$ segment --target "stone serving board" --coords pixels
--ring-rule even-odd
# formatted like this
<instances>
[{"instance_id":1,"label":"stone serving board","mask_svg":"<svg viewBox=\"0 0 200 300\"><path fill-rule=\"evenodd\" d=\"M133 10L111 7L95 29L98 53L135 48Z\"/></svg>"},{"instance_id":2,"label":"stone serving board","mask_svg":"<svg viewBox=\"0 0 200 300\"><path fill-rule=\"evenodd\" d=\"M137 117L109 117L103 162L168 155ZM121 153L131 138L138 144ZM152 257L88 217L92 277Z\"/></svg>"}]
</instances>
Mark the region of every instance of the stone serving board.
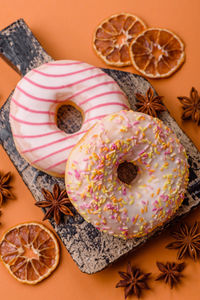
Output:
<instances>
[{"instance_id":1,"label":"stone serving board","mask_svg":"<svg viewBox=\"0 0 200 300\"><path fill-rule=\"evenodd\" d=\"M100 232L87 222L77 213L73 207L74 217L68 216L63 217L61 224L58 227L53 220L50 220L53 227L61 239L63 243L81 271L91 275L103 269L124 255L135 250L150 238L163 232L168 225L188 213L200 204L200 156L198 151L190 140L183 132L167 111L159 116L177 135L187 152L190 172L189 183L185 199L182 205L172 220L146 237L132 239L127 241ZM11 66L23 76L31 69L37 67L43 63L53 60L45 51L34 36L22 18L0 31L0 47L1 57L7 61ZM15 147L9 123L9 110L10 96L0 111L0 142L21 176L23 180L30 190L36 200L42 200L41 188L52 190L53 185L57 183L64 189L64 179L60 178L56 178L39 171L31 166L20 156ZM145 94L147 90L151 85L147 80L140 76L126 72L109 69L102 69L109 75L115 79L128 98L132 109L135 110L135 93L141 93Z\"/></svg>"}]
</instances>

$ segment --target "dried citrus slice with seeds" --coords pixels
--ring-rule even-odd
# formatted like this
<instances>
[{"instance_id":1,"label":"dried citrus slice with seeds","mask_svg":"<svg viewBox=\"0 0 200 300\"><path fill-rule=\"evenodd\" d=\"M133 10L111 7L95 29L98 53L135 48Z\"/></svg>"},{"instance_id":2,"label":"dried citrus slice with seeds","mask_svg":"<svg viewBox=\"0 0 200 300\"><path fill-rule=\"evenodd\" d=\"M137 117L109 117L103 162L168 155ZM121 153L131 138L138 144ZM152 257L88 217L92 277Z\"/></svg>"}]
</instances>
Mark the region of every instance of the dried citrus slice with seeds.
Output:
<instances>
[{"instance_id":1,"label":"dried citrus slice with seeds","mask_svg":"<svg viewBox=\"0 0 200 300\"><path fill-rule=\"evenodd\" d=\"M101 22L101 24L97 28L94 34L93 43L94 48L96 52L102 59L106 64L116 66L118 67L130 65L131 63L129 52L129 48L130 44L134 38L146 28L146 26L143 21L136 16L128 13L123 13L119 14L113 15Z\"/></svg>"},{"instance_id":2,"label":"dried citrus slice with seeds","mask_svg":"<svg viewBox=\"0 0 200 300\"><path fill-rule=\"evenodd\" d=\"M23 283L31 284L35 284L39 282L45 278L49 276L56 267L59 261L59 246L57 240L52 232L44 226L40 224L35 222L27 223L20 224L8 230L3 236L0 243L0 256L2 261L11 274L13 276L19 281Z\"/></svg>"},{"instance_id":3,"label":"dried citrus slice with seeds","mask_svg":"<svg viewBox=\"0 0 200 300\"><path fill-rule=\"evenodd\" d=\"M130 46L130 55L133 66L141 73L146 76L152 78L160 78L167 77L173 74L181 65L184 61L185 57L184 45L180 38L172 32L168 30L164 29L155 28L151 28L145 30L140 34L133 40Z\"/></svg>"}]
</instances>

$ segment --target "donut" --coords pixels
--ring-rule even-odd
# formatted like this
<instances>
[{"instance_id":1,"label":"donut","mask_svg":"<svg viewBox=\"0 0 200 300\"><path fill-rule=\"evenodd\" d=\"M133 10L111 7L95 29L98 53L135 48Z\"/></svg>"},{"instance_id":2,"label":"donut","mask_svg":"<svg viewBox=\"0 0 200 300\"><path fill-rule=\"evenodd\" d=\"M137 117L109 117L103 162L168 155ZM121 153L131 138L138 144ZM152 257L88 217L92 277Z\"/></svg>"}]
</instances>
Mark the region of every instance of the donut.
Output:
<instances>
[{"instance_id":1,"label":"donut","mask_svg":"<svg viewBox=\"0 0 200 300\"><path fill-rule=\"evenodd\" d=\"M97 120L111 113L117 112L123 109L130 109L127 98L115 81L103 71L96 67L80 61L63 60L61 61L54 61L44 64L39 67L28 72L18 83L11 99L9 118L15 144L18 151L31 165L53 176L64 177L66 161L71 150L77 143L90 127L94 125ZM71 105L81 112L83 119L82 125L80 129L72 134L60 130L57 125L57 112L61 105Z\"/></svg>"},{"instance_id":2,"label":"donut","mask_svg":"<svg viewBox=\"0 0 200 300\"><path fill-rule=\"evenodd\" d=\"M68 159L66 166L65 182L68 195L71 201L81 215L98 229L103 232L125 239L144 236L163 224L171 217L182 203L188 180L188 167L186 154L185 150L174 133L160 120L145 114L128 110L121 111L107 116L97 122L85 135L73 149ZM137 171L134 178L128 183L119 179L119 170L123 164L135 166Z\"/></svg>"}]
</instances>

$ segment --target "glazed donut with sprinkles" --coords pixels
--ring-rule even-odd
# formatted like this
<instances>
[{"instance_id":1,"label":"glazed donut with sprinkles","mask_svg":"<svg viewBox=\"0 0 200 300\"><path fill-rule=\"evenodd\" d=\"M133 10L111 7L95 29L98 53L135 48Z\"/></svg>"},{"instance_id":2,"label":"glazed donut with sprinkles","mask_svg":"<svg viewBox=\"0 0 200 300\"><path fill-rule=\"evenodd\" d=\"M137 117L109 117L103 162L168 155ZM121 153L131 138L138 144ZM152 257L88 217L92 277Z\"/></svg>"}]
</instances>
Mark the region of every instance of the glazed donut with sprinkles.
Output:
<instances>
[{"instance_id":1,"label":"glazed donut with sprinkles","mask_svg":"<svg viewBox=\"0 0 200 300\"><path fill-rule=\"evenodd\" d=\"M45 172L55 176L64 176L66 163L70 151L87 131L91 127L95 124L97 120L111 113L117 112L123 109L129 109L128 101L125 95L114 80L104 72L98 68L83 62L64 60L62 61L54 61L44 64L39 67L28 72L19 82L12 97L10 107L10 123L13 136L16 147L20 154L32 165ZM58 108L63 105L71 105L80 111L83 117L83 122L80 130L72 134L67 133L59 129L57 125L57 114Z\"/></svg>"},{"instance_id":2,"label":"glazed donut with sprinkles","mask_svg":"<svg viewBox=\"0 0 200 300\"><path fill-rule=\"evenodd\" d=\"M125 238L141 237L149 233L157 227L163 224L174 214L181 204L183 200L188 180L188 167L186 154L185 150L174 133L161 120L142 113L123 110L107 116L97 122L85 135L73 149L67 161L65 179L67 192L70 199L81 215L99 229L104 232L118 237ZM132 181L127 183L119 179L118 172L123 163L131 164L136 167L137 173Z\"/></svg>"}]
</instances>

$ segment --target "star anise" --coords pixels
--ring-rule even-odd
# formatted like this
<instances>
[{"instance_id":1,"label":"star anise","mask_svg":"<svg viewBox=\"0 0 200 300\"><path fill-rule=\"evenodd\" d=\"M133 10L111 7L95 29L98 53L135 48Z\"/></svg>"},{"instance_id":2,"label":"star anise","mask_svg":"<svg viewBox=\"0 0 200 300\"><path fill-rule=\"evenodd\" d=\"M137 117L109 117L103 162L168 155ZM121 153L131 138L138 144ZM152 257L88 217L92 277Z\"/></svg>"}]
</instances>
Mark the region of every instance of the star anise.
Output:
<instances>
[{"instance_id":1,"label":"star anise","mask_svg":"<svg viewBox=\"0 0 200 300\"><path fill-rule=\"evenodd\" d=\"M67 196L66 190L64 188L61 192L59 185L55 184L53 188L53 193L47 190L43 189L42 188L42 193L45 199L46 200L41 201L37 201L35 204L36 206L44 208L48 208L48 209L43 219L44 220L49 219L53 215L55 221L57 225L60 223L61 216L61 212L62 213L66 215L70 215L73 216L73 214L71 210L66 206L64 205L71 203L68 197Z\"/></svg>"},{"instance_id":2,"label":"star anise","mask_svg":"<svg viewBox=\"0 0 200 300\"><path fill-rule=\"evenodd\" d=\"M157 276L156 280L162 280L167 284L169 284L172 289L178 282L179 282L181 277L183 277L184 276L180 273L184 270L185 266L185 263L182 263L168 262L165 264L160 262L156 262L157 266L161 273Z\"/></svg>"},{"instance_id":3,"label":"star anise","mask_svg":"<svg viewBox=\"0 0 200 300\"><path fill-rule=\"evenodd\" d=\"M183 120L190 119L195 122L196 122L198 126L200 123L200 97L197 90L193 87L192 88L190 92L190 97L183 96L177 97L183 106L182 105L183 110L182 117Z\"/></svg>"},{"instance_id":4,"label":"star anise","mask_svg":"<svg viewBox=\"0 0 200 300\"><path fill-rule=\"evenodd\" d=\"M145 96L141 94L137 93L135 95L138 101L136 104L137 107L139 112L145 113L150 115L154 117L157 117L157 112L160 111L165 111L166 109L162 102L162 100L163 96L154 96L154 93L152 88L150 86L149 89L147 91Z\"/></svg>"},{"instance_id":5,"label":"star anise","mask_svg":"<svg viewBox=\"0 0 200 300\"><path fill-rule=\"evenodd\" d=\"M11 178L11 173L9 172L5 174L0 174L0 208L3 202L3 200L10 199L14 199L14 196L10 190L11 186L9 186L9 182Z\"/></svg>"},{"instance_id":6,"label":"star anise","mask_svg":"<svg viewBox=\"0 0 200 300\"><path fill-rule=\"evenodd\" d=\"M168 244L165 248L172 249L179 249L177 255L178 259L180 259L187 254L188 255L195 260L196 260L198 255L200 252L200 233L198 233L198 227L199 227L197 222L195 222L193 226L189 227L188 225L184 223L179 226L178 230L170 234L177 240Z\"/></svg>"},{"instance_id":7,"label":"star anise","mask_svg":"<svg viewBox=\"0 0 200 300\"><path fill-rule=\"evenodd\" d=\"M123 272L121 271L119 272L120 276L123 280L121 280L117 283L116 288L120 287L124 287L125 299L130 295L133 294L137 296L139 298L141 294L142 289L149 289L149 287L146 281L147 281L151 273L143 273L139 268L133 267L131 266L130 261L127 266L127 272Z\"/></svg>"}]
</instances>

